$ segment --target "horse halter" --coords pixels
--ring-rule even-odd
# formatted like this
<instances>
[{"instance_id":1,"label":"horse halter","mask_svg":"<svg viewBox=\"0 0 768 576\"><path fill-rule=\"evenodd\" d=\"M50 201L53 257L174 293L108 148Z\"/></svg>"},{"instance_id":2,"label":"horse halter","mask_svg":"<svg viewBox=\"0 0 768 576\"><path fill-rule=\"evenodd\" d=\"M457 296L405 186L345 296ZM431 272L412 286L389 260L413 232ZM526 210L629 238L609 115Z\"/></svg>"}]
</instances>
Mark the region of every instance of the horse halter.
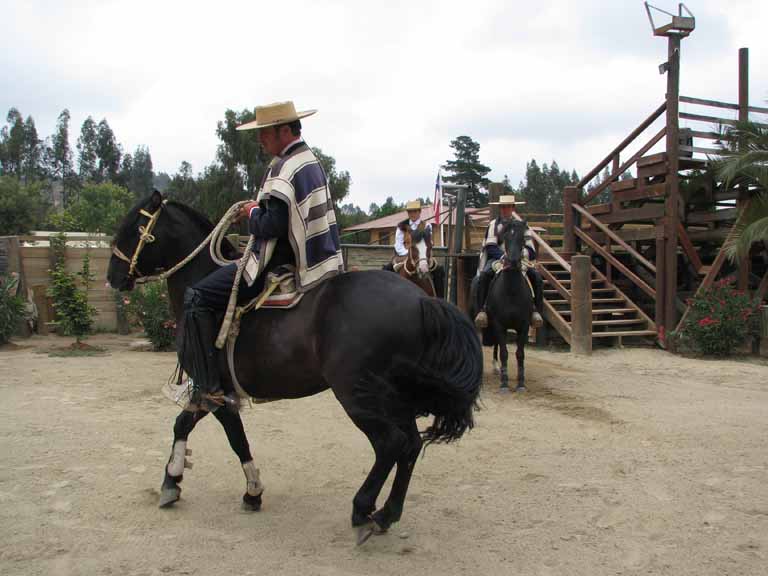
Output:
<instances>
[{"instance_id":1,"label":"horse halter","mask_svg":"<svg viewBox=\"0 0 768 576\"><path fill-rule=\"evenodd\" d=\"M112 248L112 253L121 260L129 263L128 277L135 277L139 278L143 277L137 266L138 259L141 252L145 245L155 241L155 237L152 232L159 218L161 212L167 200L163 200L159 208L153 214L144 209L140 209L139 213L149 218L146 226L138 225L139 237L139 241L132 257L128 258L115 244Z\"/></svg>"}]
</instances>

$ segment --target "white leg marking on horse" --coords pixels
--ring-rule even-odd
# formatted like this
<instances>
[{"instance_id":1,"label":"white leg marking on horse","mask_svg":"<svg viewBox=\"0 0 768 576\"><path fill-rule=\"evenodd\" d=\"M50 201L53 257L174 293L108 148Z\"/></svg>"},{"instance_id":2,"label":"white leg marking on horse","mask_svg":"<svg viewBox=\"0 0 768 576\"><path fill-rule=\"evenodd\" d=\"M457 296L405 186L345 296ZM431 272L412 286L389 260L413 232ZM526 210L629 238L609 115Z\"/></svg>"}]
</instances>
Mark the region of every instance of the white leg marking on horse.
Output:
<instances>
[{"instance_id":1,"label":"white leg marking on horse","mask_svg":"<svg viewBox=\"0 0 768 576\"><path fill-rule=\"evenodd\" d=\"M185 456L187 452L186 447L187 442L184 440L179 440L174 443L171 458L167 467L168 474L172 476L179 476L183 475L184 468L188 467Z\"/></svg>"},{"instance_id":2,"label":"white leg marking on horse","mask_svg":"<svg viewBox=\"0 0 768 576\"><path fill-rule=\"evenodd\" d=\"M255 467L254 461L249 461L242 464L242 467L246 477L247 485L247 492L249 496L258 496L263 492L264 486L261 482L259 469Z\"/></svg>"}]
</instances>

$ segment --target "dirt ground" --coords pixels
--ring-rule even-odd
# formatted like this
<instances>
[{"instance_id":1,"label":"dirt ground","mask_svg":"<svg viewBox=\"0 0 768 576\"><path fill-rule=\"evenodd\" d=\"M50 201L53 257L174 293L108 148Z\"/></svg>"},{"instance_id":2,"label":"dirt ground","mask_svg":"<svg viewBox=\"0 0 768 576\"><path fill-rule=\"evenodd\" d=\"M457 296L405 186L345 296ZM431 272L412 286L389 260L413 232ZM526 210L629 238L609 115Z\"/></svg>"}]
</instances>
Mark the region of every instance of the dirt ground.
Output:
<instances>
[{"instance_id":1,"label":"dirt ground","mask_svg":"<svg viewBox=\"0 0 768 576\"><path fill-rule=\"evenodd\" d=\"M0 352L0 575L85 574L389 575L514 574L547 575L658 574L681 575L759 575L768 571L768 367L759 361L706 361L682 358L652 349L604 350L588 358L530 349L527 362L528 394L501 394L487 375L476 428L455 445L430 447L417 465L401 523L357 548L349 522L352 498L372 463L371 449L329 392L307 399L258 405L243 412L244 422L266 489L262 512L241 512L240 500L246 482L215 418L202 420L190 438L194 468L186 472L181 500L173 510L157 509L158 489L170 450L176 407L159 393L175 362L173 354L130 351L128 337L96 336L91 341L109 349L105 357L51 357L42 352L66 343L65 339L38 337Z\"/></svg>"}]
</instances>

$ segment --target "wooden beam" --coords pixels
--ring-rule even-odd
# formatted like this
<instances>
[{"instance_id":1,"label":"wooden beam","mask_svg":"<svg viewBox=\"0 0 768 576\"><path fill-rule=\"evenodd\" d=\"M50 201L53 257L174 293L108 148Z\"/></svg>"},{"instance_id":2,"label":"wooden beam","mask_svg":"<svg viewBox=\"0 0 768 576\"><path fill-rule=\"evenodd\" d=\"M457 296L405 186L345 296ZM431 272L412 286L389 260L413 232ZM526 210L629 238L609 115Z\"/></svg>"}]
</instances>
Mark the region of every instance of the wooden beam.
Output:
<instances>
[{"instance_id":1,"label":"wooden beam","mask_svg":"<svg viewBox=\"0 0 768 576\"><path fill-rule=\"evenodd\" d=\"M685 229L682 223L678 223L678 235L680 243L684 250L691 264L694 268L697 274L698 274L703 265L699 256L696 250L687 234Z\"/></svg>"},{"instance_id":2,"label":"wooden beam","mask_svg":"<svg viewBox=\"0 0 768 576\"><path fill-rule=\"evenodd\" d=\"M643 167L661 163L667 161L667 152L662 152L647 156L646 156L638 160L638 166Z\"/></svg>"},{"instance_id":3,"label":"wooden beam","mask_svg":"<svg viewBox=\"0 0 768 576\"><path fill-rule=\"evenodd\" d=\"M659 184L654 184L618 192L612 191L615 200L619 202L631 201L648 198L653 198L664 197L666 193L666 185L664 182Z\"/></svg>"},{"instance_id":4,"label":"wooden beam","mask_svg":"<svg viewBox=\"0 0 768 576\"><path fill-rule=\"evenodd\" d=\"M572 335L571 352L575 354L592 354L592 327L591 266L590 257L583 255L576 255L571 260L572 268L571 331Z\"/></svg>"},{"instance_id":5,"label":"wooden beam","mask_svg":"<svg viewBox=\"0 0 768 576\"><path fill-rule=\"evenodd\" d=\"M616 269L620 271L636 285L654 299L656 298L656 291L647 284L634 273L628 269L625 265L611 254L606 251L601 245L596 242L580 229L576 228L575 232L583 241L613 265Z\"/></svg>"},{"instance_id":6,"label":"wooden beam","mask_svg":"<svg viewBox=\"0 0 768 576\"><path fill-rule=\"evenodd\" d=\"M696 212L687 214L686 224L699 224L734 220L738 217L739 209L737 208L730 208L726 209L707 212Z\"/></svg>"},{"instance_id":7,"label":"wooden beam","mask_svg":"<svg viewBox=\"0 0 768 576\"><path fill-rule=\"evenodd\" d=\"M571 327L562 317L554 307L546 300L544 300L544 305L543 309L545 318L557 331L570 346L572 339Z\"/></svg>"},{"instance_id":8,"label":"wooden beam","mask_svg":"<svg viewBox=\"0 0 768 576\"><path fill-rule=\"evenodd\" d=\"M667 188L667 195L665 203L665 235L666 239L665 250L665 292L663 296L666 322L670 325L674 325L677 314L675 303L677 292L677 227L680 219L681 203L679 188L679 118L683 115L679 114L679 90L681 37L671 35L668 39L668 57L669 69L667 75L667 83L666 148L669 165L669 173L666 180Z\"/></svg>"},{"instance_id":9,"label":"wooden beam","mask_svg":"<svg viewBox=\"0 0 768 576\"><path fill-rule=\"evenodd\" d=\"M600 221L606 224L629 222L652 221L657 220L665 215L665 208L663 204L648 204L640 208L626 209L601 216Z\"/></svg>"},{"instance_id":10,"label":"wooden beam","mask_svg":"<svg viewBox=\"0 0 768 576\"><path fill-rule=\"evenodd\" d=\"M729 109L734 110L739 110L739 105L735 104L722 102L718 101L684 96L680 96L678 101L682 102L700 105Z\"/></svg>"},{"instance_id":11,"label":"wooden beam","mask_svg":"<svg viewBox=\"0 0 768 576\"><path fill-rule=\"evenodd\" d=\"M577 205L573 208L579 212L596 227L604 233L609 238L618 244L623 248L635 259L655 274L656 272L656 267L622 239L612 230L601 222L582 207Z\"/></svg>"}]
</instances>

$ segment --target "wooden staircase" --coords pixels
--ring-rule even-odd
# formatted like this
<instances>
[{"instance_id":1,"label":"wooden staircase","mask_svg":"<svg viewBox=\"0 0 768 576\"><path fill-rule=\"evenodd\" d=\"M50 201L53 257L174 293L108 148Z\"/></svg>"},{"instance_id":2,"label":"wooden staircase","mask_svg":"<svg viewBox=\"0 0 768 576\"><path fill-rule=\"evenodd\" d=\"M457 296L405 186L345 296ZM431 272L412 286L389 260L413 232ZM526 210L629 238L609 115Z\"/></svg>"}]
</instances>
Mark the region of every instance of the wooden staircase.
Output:
<instances>
[{"instance_id":1,"label":"wooden staircase","mask_svg":"<svg viewBox=\"0 0 768 576\"><path fill-rule=\"evenodd\" d=\"M614 343L621 345L624 338L650 337L657 335L655 323L632 301L596 268L592 265L592 339L614 339ZM571 272L560 262L553 260L544 260L539 262L539 268L544 279L544 317L570 345L571 342L571 329L570 325L572 312L570 302Z\"/></svg>"}]
</instances>

